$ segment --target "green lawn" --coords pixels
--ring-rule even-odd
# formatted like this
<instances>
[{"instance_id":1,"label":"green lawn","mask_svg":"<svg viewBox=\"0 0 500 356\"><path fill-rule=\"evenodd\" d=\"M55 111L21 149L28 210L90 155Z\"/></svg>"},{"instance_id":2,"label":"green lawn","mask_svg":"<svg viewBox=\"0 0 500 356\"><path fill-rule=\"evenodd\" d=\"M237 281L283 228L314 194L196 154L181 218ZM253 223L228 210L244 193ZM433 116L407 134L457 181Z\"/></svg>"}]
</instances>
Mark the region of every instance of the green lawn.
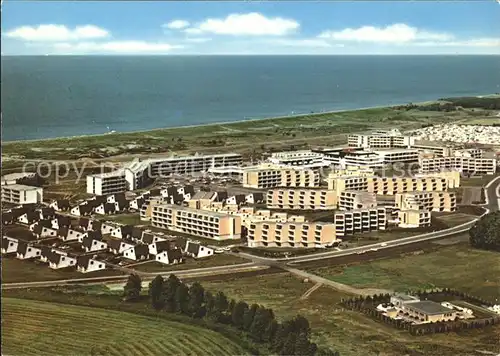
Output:
<instances>
[{"instance_id":1,"label":"green lawn","mask_svg":"<svg viewBox=\"0 0 500 356\"><path fill-rule=\"evenodd\" d=\"M247 352L234 342L213 331L204 328L158 318L111 310L11 298L2 298L2 353L10 355L90 355L95 354L120 356L125 355L238 355L247 354Z\"/></svg>"},{"instance_id":2,"label":"green lawn","mask_svg":"<svg viewBox=\"0 0 500 356\"><path fill-rule=\"evenodd\" d=\"M187 258L184 263L171 265L166 265L153 261L143 264L138 265L132 268L139 271L146 272L156 272L167 271L184 270L219 266L228 265L240 264L249 262L248 260L235 256L227 254L219 254L211 257L199 259Z\"/></svg>"},{"instance_id":3,"label":"green lawn","mask_svg":"<svg viewBox=\"0 0 500 356\"><path fill-rule=\"evenodd\" d=\"M466 244L453 245L455 246L443 247L432 252L374 261L364 264L354 265L346 267L337 266L333 267L315 268L313 272L324 277L339 282L362 288L385 288L400 291L437 287L446 287L458 289L493 301L500 298L500 257L498 253L473 249Z\"/></svg>"}]
</instances>

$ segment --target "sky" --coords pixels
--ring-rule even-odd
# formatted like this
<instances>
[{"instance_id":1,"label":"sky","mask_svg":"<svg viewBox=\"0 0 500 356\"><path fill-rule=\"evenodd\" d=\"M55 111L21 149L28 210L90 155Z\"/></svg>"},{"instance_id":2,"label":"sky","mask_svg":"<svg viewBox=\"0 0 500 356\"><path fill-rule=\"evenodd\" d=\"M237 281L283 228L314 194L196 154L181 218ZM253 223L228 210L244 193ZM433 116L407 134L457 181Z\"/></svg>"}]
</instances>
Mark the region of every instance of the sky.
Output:
<instances>
[{"instance_id":1,"label":"sky","mask_svg":"<svg viewBox=\"0 0 500 356\"><path fill-rule=\"evenodd\" d=\"M46 1L32 2L16 0L2 0L2 55L153 55L296 55L437 54L500 54L500 4L497 0L481 1L379 1L322 1L242 1L184 2L70 1Z\"/></svg>"}]
</instances>

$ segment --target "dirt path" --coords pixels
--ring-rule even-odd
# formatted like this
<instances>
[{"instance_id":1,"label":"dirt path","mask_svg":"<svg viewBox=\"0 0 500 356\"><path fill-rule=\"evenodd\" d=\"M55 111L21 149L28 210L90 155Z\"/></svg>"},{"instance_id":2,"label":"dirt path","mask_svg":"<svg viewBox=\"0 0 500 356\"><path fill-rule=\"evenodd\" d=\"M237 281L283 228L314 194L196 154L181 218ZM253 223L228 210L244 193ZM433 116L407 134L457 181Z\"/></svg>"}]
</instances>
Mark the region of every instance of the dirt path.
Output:
<instances>
[{"instance_id":1,"label":"dirt path","mask_svg":"<svg viewBox=\"0 0 500 356\"><path fill-rule=\"evenodd\" d=\"M304 293L300 298L302 300L306 299L316 290L320 288L323 284L321 283L316 283L316 284Z\"/></svg>"}]
</instances>

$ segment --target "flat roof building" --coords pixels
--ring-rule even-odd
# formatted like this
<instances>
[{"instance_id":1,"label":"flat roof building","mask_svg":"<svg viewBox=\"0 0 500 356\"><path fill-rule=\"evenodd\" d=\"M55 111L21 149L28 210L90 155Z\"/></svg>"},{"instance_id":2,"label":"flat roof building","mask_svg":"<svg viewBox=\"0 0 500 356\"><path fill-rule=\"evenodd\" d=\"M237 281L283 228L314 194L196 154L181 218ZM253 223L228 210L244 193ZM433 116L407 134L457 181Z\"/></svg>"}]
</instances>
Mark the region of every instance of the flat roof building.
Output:
<instances>
[{"instance_id":1,"label":"flat roof building","mask_svg":"<svg viewBox=\"0 0 500 356\"><path fill-rule=\"evenodd\" d=\"M380 156L376 153L359 148L345 147L339 148L325 148L312 151L323 155L323 160L327 162L331 165L345 169L349 167L374 168L378 168L383 167L383 162Z\"/></svg>"},{"instance_id":2,"label":"flat roof building","mask_svg":"<svg viewBox=\"0 0 500 356\"><path fill-rule=\"evenodd\" d=\"M125 169L120 169L111 172L89 175L86 178L86 185L88 194L100 195L108 195L112 194L121 193L127 190L127 182L125 178Z\"/></svg>"},{"instance_id":3,"label":"flat roof building","mask_svg":"<svg viewBox=\"0 0 500 356\"><path fill-rule=\"evenodd\" d=\"M338 208L341 210L352 210L372 208L377 206L376 194L374 193L362 191L342 191L338 199Z\"/></svg>"},{"instance_id":4,"label":"flat roof building","mask_svg":"<svg viewBox=\"0 0 500 356\"><path fill-rule=\"evenodd\" d=\"M404 228L413 228L426 227L431 226L431 211L415 210L401 210L397 212L398 217L397 222L399 227Z\"/></svg>"},{"instance_id":5,"label":"flat roof building","mask_svg":"<svg viewBox=\"0 0 500 356\"><path fill-rule=\"evenodd\" d=\"M7 202L17 204L34 204L43 202L43 187L38 187L16 184L9 184L7 185L1 185L1 198L2 202Z\"/></svg>"},{"instance_id":6,"label":"flat roof building","mask_svg":"<svg viewBox=\"0 0 500 356\"><path fill-rule=\"evenodd\" d=\"M322 155L317 153L310 150L299 150L297 151L290 151L276 152L272 153L268 160L270 162L274 164L286 166L298 167L307 168L312 168L310 169L325 167L329 165L329 163L324 161Z\"/></svg>"},{"instance_id":7,"label":"flat roof building","mask_svg":"<svg viewBox=\"0 0 500 356\"><path fill-rule=\"evenodd\" d=\"M243 187L262 189L267 189L279 187L319 187L320 183L320 174L312 169L306 169L298 167L285 167L272 164L264 164L257 166L244 168L243 175Z\"/></svg>"},{"instance_id":8,"label":"flat roof building","mask_svg":"<svg viewBox=\"0 0 500 356\"><path fill-rule=\"evenodd\" d=\"M337 197L334 191L330 191L325 189L303 188L276 188L267 192L266 200L267 208L274 209L308 210L324 210L335 209L337 206Z\"/></svg>"},{"instance_id":9,"label":"flat roof building","mask_svg":"<svg viewBox=\"0 0 500 356\"><path fill-rule=\"evenodd\" d=\"M419 156L419 150L411 148L405 149L400 149L392 148L390 149L385 149L373 150L374 153L378 155L384 164L390 165L398 163L403 163L418 162Z\"/></svg>"},{"instance_id":10,"label":"flat roof building","mask_svg":"<svg viewBox=\"0 0 500 356\"><path fill-rule=\"evenodd\" d=\"M387 213L386 208L378 207L379 208L364 209L360 209L348 211L336 212L333 219L334 219L335 231L337 238L342 238L347 235L351 235L355 233L360 233L378 230L385 230L387 226Z\"/></svg>"},{"instance_id":11,"label":"flat roof building","mask_svg":"<svg viewBox=\"0 0 500 356\"><path fill-rule=\"evenodd\" d=\"M152 226L179 232L195 236L218 240L239 239L241 236L241 217L208 210L201 210L173 205L155 205L152 209Z\"/></svg>"},{"instance_id":12,"label":"flat roof building","mask_svg":"<svg viewBox=\"0 0 500 356\"><path fill-rule=\"evenodd\" d=\"M440 212L455 212L457 207L456 196L455 192L423 192L413 191L415 192L399 193L395 195L395 208L402 210L416 210Z\"/></svg>"},{"instance_id":13,"label":"flat roof building","mask_svg":"<svg viewBox=\"0 0 500 356\"><path fill-rule=\"evenodd\" d=\"M449 170L453 170L472 175L491 175L495 174L497 166L496 158L479 158L457 157L438 157L434 158L422 157L419 160L419 172L424 173L437 172Z\"/></svg>"},{"instance_id":14,"label":"flat roof building","mask_svg":"<svg viewBox=\"0 0 500 356\"><path fill-rule=\"evenodd\" d=\"M385 131L373 132L369 134L354 134L348 135L348 145L351 147L376 148L393 148L397 147L404 148L410 148L415 142L415 137L402 135L400 131L396 129L393 130Z\"/></svg>"},{"instance_id":15,"label":"flat roof building","mask_svg":"<svg viewBox=\"0 0 500 356\"><path fill-rule=\"evenodd\" d=\"M268 247L315 247L328 245L337 241L335 233L335 225L331 223L316 222L312 223L288 222L280 222L264 221L251 224L248 230L247 238L249 247L257 247L261 246Z\"/></svg>"}]
</instances>

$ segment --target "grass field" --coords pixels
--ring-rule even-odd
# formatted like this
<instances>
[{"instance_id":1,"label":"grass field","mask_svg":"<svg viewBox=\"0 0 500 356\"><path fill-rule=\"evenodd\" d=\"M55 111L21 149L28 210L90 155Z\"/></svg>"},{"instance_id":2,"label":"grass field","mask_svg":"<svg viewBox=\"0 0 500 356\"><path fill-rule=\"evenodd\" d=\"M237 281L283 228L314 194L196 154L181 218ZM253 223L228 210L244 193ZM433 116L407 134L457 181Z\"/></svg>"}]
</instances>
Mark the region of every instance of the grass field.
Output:
<instances>
[{"instance_id":1,"label":"grass field","mask_svg":"<svg viewBox=\"0 0 500 356\"><path fill-rule=\"evenodd\" d=\"M207 289L222 290L231 297L245 300L250 303L258 303L273 308L278 318L285 318L300 314L306 316L310 322L313 333L313 339L318 343L339 351L342 356L366 356L379 355L390 356L413 355L426 356L430 355L451 356L476 354L474 350L497 351L498 347L496 341L500 332L500 325L488 329L472 330L466 333L452 333L413 337L404 331L398 330L372 320L359 313L343 309L338 304L341 298L348 296L324 286L316 290L305 301L299 298L315 284L306 283L287 273L282 274L268 275L218 281L200 281ZM468 279L469 284L473 279Z\"/></svg>"},{"instance_id":2,"label":"grass field","mask_svg":"<svg viewBox=\"0 0 500 356\"><path fill-rule=\"evenodd\" d=\"M135 266L136 267L130 267L136 270L144 272L158 272L165 271L186 270L191 269L213 267L218 266L240 264L249 262L248 260L235 256L227 254L219 254L211 257L200 259L196 259L190 258L186 259L184 263L171 265L166 265L153 261Z\"/></svg>"},{"instance_id":3,"label":"grass field","mask_svg":"<svg viewBox=\"0 0 500 356\"><path fill-rule=\"evenodd\" d=\"M93 277L120 275L123 273L119 271L110 269L106 270L86 273L80 273L74 269L65 269L55 270L48 267L48 264L43 263L32 260L20 260L13 257L2 257L2 283L14 283L36 281L63 280L64 279Z\"/></svg>"},{"instance_id":4,"label":"grass field","mask_svg":"<svg viewBox=\"0 0 500 356\"><path fill-rule=\"evenodd\" d=\"M117 311L11 298L2 298L2 353L9 355L115 355L119 356L134 355L237 355L248 354L239 345L215 332L199 327L152 317Z\"/></svg>"},{"instance_id":5,"label":"grass field","mask_svg":"<svg viewBox=\"0 0 500 356\"><path fill-rule=\"evenodd\" d=\"M149 222L145 221L141 221L139 213L133 213L131 214L126 214L108 215L98 216L99 220L106 221L111 221L128 225L149 225Z\"/></svg>"},{"instance_id":6,"label":"grass field","mask_svg":"<svg viewBox=\"0 0 500 356\"><path fill-rule=\"evenodd\" d=\"M444 287L455 288L484 298L493 301L500 299L500 266L498 253L473 249L465 243L444 247L431 252L414 255L408 255L403 257L378 260L367 263L345 267L339 266L312 269L314 273L338 282L347 284L362 288L385 288L400 291L438 287Z\"/></svg>"}]
</instances>

